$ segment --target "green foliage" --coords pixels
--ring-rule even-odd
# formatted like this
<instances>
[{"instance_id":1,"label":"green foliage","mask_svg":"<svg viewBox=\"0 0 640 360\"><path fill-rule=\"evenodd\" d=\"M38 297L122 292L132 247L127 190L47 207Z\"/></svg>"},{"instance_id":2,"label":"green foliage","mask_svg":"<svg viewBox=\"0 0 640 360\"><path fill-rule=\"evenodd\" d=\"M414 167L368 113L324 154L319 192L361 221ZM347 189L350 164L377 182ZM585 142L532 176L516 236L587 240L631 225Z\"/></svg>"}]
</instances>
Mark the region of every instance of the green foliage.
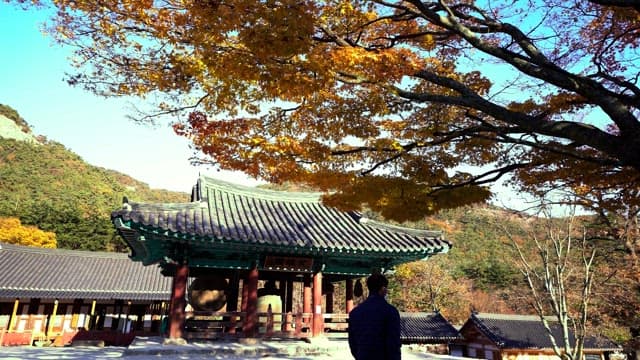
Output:
<instances>
[{"instance_id":1,"label":"green foliage","mask_svg":"<svg viewBox=\"0 0 640 360\"><path fill-rule=\"evenodd\" d=\"M632 338L631 332L629 328L619 327L612 328L607 328L603 330L603 335L615 342L619 344L624 343L628 341Z\"/></svg>"},{"instance_id":2,"label":"green foliage","mask_svg":"<svg viewBox=\"0 0 640 360\"><path fill-rule=\"evenodd\" d=\"M436 230L445 230L445 238L453 244L452 249L445 255L451 274L457 278L466 278L474 281L474 287L484 290L499 289L507 288L521 281L521 274L514 265L510 252L511 248L501 227L505 227L513 233L525 235L521 228L522 220L500 209L480 205L444 210L435 215L418 222L407 222L399 225L417 228ZM365 216L384 221L380 216L372 212L366 212Z\"/></svg>"},{"instance_id":3,"label":"green foliage","mask_svg":"<svg viewBox=\"0 0 640 360\"><path fill-rule=\"evenodd\" d=\"M25 225L33 225L44 231L55 232L59 248L91 250L125 251L121 238L117 237L110 219L110 213L120 205L123 195L134 201L165 202L181 202L188 201L188 194L150 189L146 184L139 182L124 174L90 165L58 143L31 144L10 139L0 139L0 217L17 217Z\"/></svg>"},{"instance_id":4,"label":"green foliage","mask_svg":"<svg viewBox=\"0 0 640 360\"><path fill-rule=\"evenodd\" d=\"M476 287L485 290L506 288L520 281L520 273L514 265L510 254L510 247L504 240L504 235L499 226L505 226L517 232L519 219L507 216L507 212L489 207L466 207L442 212L435 217L442 221L446 220L456 225L448 234L448 239L454 244L453 248L448 255L454 265L453 273L460 277L465 277L473 280Z\"/></svg>"}]
</instances>

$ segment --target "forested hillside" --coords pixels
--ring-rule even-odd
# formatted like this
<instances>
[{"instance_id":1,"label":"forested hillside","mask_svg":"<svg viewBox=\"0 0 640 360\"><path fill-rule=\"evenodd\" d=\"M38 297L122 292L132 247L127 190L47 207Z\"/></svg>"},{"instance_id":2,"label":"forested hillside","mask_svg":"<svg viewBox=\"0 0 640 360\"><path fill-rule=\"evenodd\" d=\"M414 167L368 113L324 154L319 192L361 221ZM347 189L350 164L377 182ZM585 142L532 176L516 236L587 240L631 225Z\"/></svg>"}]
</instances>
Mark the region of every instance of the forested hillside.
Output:
<instances>
[{"instance_id":1,"label":"forested hillside","mask_svg":"<svg viewBox=\"0 0 640 360\"><path fill-rule=\"evenodd\" d=\"M55 233L58 248L94 250L124 251L123 243L115 234L114 228L110 221L110 213L121 204L123 196L135 201L166 202L182 202L190 200L188 194L152 189L146 184L118 172L90 165L60 144L40 137L38 143L33 143L5 138L0 133L0 217L17 217L23 225L33 225L42 230ZM19 125L28 133L28 126L24 120L20 119Z\"/></svg>"}]
</instances>

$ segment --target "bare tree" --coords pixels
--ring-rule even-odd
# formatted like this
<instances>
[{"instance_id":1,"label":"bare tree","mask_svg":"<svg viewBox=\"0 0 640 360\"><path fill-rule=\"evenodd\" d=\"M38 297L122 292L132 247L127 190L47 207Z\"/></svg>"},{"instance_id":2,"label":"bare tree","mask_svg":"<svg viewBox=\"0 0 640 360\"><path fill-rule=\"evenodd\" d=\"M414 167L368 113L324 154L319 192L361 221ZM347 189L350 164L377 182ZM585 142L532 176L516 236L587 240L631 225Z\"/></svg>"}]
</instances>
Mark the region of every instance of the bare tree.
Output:
<instances>
[{"instance_id":1,"label":"bare tree","mask_svg":"<svg viewBox=\"0 0 640 360\"><path fill-rule=\"evenodd\" d=\"M507 234L517 254L520 269L529 287L531 295L531 303L547 331L555 353L563 359L578 360L583 359L583 350L588 318L588 309L592 294L592 287L594 276L594 267L595 249L588 248L585 228L580 233L574 229L575 216L571 216L563 220L547 218L542 238L535 229L529 231L536 256L525 250L506 228L502 228ZM556 320L561 329L562 339L557 339L553 334L551 321ZM577 239L578 246L574 248Z\"/></svg>"}]
</instances>

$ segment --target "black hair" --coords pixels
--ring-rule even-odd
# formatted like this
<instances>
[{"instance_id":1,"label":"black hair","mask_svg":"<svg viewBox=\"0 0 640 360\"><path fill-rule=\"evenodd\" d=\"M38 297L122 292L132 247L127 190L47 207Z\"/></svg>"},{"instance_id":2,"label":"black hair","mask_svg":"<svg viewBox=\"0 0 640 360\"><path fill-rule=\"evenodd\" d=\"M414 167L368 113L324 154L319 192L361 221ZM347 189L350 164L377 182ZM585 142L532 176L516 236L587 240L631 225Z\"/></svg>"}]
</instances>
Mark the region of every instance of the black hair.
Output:
<instances>
[{"instance_id":1,"label":"black hair","mask_svg":"<svg viewBox=\"0 0 640 360\"><path fill-rule=\"evenodd\" d=\"M373 274L367 278L366 282L370 295L371 293L375 293L377 294L383 287L387 287L388 285L388 281L384 275L380 274Z\"/></svg>"}]
</instances>

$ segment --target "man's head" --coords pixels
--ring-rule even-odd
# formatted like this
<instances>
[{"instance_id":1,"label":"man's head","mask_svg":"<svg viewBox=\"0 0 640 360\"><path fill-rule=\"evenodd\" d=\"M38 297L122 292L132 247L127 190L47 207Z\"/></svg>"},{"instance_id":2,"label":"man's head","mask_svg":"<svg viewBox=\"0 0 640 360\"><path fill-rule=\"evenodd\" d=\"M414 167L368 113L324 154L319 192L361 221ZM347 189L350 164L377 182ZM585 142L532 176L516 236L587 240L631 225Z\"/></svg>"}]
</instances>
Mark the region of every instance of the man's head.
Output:
<instances>
[{"instance_id":1,"label":"man's head","mask_svg":"<svg viewBox=\"0 0 640 360\"><path fill-rule=\"evenodd\" d=\"M388 281L384 275L380 274L373 274L367 278L366 284L370 294L377 294L385 297L387 291Z\"/></svg>"}]
</instances>

